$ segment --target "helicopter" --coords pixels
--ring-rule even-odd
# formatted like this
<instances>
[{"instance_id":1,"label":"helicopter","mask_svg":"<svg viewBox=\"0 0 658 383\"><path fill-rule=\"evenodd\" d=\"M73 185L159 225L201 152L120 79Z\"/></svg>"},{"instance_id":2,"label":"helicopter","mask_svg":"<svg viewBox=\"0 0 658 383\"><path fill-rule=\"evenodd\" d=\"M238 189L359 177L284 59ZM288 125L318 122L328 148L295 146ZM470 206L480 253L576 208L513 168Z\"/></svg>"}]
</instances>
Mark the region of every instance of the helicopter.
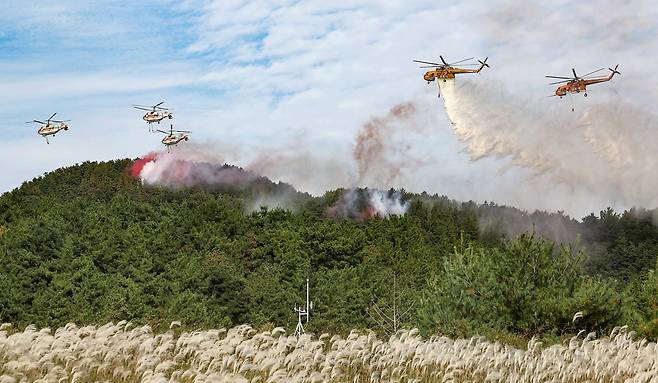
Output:
<instances>
[{"instance_id":1,"label":"helicopter","mask_svg":"<svg viewBox=\"0 0 658 383\"><path fill-rule=\"evenodd\" d=\"M182 141L189 141L189 134L184 133L192 133L191 131L181 130L173 130L173 123L170 127L170 131L165 131L157 129L156 131L167 135L162 139L162 143L169 148L176 145ZM180 133L182 134L174 134L174 132Z\"/></svg>"},{"instance_id":2,"label":"helicopter","mask_svg":"<svg viewBox=\"0 0 658 383\"><path fill-rule=\"evenodd\" d=\"M42 125L37 131L39 135L43 136L46 140L47 144L49 144L48 136L50 135L54 136L59 132L63 130L69 130L69 125L65 123L71 120L53 120L53 117L58 113L54 113L44 122L37 120L32 120L25 123L37 123Z\"/></svg>"},{"instance_id":3,"label":"helicopter","mask_svg":"<svg viewBox=\"0 0 658 383\"><path fill-rule=\"evenodd\" d=\"M454 79L456 74L469 73L479 73L485 66L490 67L487 63L488 56L483 61L477 60L480 65L479 69L468 69L455 67L454 65L460 64L460 66L474 66L479 64L470 63L463 63L474 58L470 58L461 60L448 64L441 55L439 56L443 64L418 60L413 60L413 62L428 64L419 68L435 68L428 71L423 75L424 80L426 80L428 84L436 79L441 79L445 82L449 79ZM438 97L442 96L439 93Z\"/></svg>"},{"instance_id":4,"label":"helicopter","mask_svg":"<svg viewBox=\"0 0 658 383\"><path fill-rule=\"evenodd\" d=\"M552 76L545 76L548 78L561 79L561 81L550 83L550 85L565 83L567 84L558 86L554 94L548 97L558 96L561 98L569 93L578 93L583 92L585 97L587 97L586 89L587 85L610 81L615 74L622 74L616 70L619 65L616 65L614 69L608 68L611 72L609 76L605 77L601 77L587 78L587 77L605 69L604 67L591 72L583 76L578 76L574 68L572 67L573 77Z\"/></svg>"},{"instance_id":5,"label":"helicopter","mask_svg":"<svg viewBox=\"0 0 658 383\"><path fill-rule=\"evenodd\" d=\"M454 79L456 74L469 73L479 73L485 66L490 67L487 63L488 56L484 61L477 60L480 65L479 69L472 69L460 68L453 66L459 64L462 66L477 66L479 64L469 63L461 64L474 58L470 58L461 60L448 64L441 55L439 56L443 64L418 60L413 60L413 62L427 64L426 66L422 66L419 68L434 68L434 69L426 72L423 77L428 83L428 84L438 78L443 79L444 83L448 79Z\"/></svg>"},{"instance_id":6,"label":"helicopter","mask_svg":"<svg viewBox=\"0 0 658 383\"><path fill-rule=\"evenodd\" d=\"M167 118L172 119L173 115L168 109L160 106L165 102L163 101L153 106L131 105L136 109L147 111L142 118L149 124L149 131L153 131L151 128L151 124L155 122L159 124L163 119Z\"/></svg>"}]
</instances>

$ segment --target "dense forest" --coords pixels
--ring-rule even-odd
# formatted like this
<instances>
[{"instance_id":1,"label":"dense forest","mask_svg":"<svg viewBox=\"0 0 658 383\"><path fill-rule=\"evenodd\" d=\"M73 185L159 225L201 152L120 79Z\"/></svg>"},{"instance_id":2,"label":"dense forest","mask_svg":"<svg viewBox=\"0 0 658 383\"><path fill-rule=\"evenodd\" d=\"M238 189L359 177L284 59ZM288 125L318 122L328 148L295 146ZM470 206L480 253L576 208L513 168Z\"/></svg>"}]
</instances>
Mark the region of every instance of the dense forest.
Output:
<instances>
[{"instance_id":1,"label":"dense forest","mask_svg":"<svg viewBox=\"0 0 658 383\"><path fill-rule=\"evenodd\" d=\"M370 329L387 335L399 328L418 327L424 335L441 333L453 336L483 335L512 342L527 340L532 335L555 341L580 329L603 332L623 323L650 340L658 338L658 277L655 272L658 249L657 211L634 209L619 213L610 208L577 221L561 213L528 212L492 203L457 202L442 196L399 192L410 208L401 216L362 218L327 214L346 191L338 189L316 198L296 191L290 186L260 178L238 188L173 188L145 186L128 172L131 160L89 162L49 173L0 196L0 321L19 325L60 326L68 322L91 324L125 319L163 329L176 319L187 328L206 328L247 323L260 328L282 325L292 332L298 319L292 308L304 302L306 277L310 278L313 309L307 331L319 332ZM249 209L256 197L269 194L289 196L289 209ZM572 318L579 310L584 315L574 323Z\"/></svg>"}]
</instances>

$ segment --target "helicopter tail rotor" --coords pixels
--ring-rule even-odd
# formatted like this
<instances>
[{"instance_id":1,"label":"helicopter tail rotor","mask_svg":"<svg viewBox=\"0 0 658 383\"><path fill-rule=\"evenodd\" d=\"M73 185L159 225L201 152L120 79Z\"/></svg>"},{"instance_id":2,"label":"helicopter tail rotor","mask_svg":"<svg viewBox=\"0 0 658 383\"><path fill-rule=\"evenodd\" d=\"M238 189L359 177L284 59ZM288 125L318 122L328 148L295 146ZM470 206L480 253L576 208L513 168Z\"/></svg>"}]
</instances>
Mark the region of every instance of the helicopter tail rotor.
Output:
<instances>
[{"instance_id":1,"label":"helicopter tail rotor","mask_svg":"<svg viewBox=\"0 0 658 383\"><path fill-rule=\"evenodd\" d=\"M487 57L483 60L485 61L476 60L483 66L481 67L485 67L490 68L489 64L487 64L488 57Z\"/></svg>"},{"instance_id":2,"label":"helicopter tail rotor","mask_svg":"<svg viewBox=\"0 0 658 383\"><path fill-rule=\"evenodd\" d=\"M621 73L617 71L617 69L619 65L617 64L614 69L610 68L607 68L612 72L611 77L615 74L617 74L621 75Z\"/></svg>"}]
</instances>

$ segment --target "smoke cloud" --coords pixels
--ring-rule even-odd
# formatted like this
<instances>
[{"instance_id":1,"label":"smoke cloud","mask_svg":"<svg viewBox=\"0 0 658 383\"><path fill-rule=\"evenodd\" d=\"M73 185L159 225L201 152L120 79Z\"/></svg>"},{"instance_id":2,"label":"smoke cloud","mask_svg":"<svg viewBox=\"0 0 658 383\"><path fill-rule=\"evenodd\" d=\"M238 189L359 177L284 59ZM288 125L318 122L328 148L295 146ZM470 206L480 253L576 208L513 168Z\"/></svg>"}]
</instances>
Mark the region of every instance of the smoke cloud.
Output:
<instances>
[{"instance_id":1,"label":"smoke cloud","mask_svg":"<svg viewBox=\"0 0 658 383\"><path fill-rule=\"evenodd\" d=\"M373 118L364 125L356 137L356 143L353 154L358 168L358 183L361 183L372 177L380 178L384 183L389 184L401 175L404 166L407 158L392 158L403 149L394 145L393 136L396 128L414 126L409 120L417 111L416 107L412 102L395 105L383 118Z\"/></svg>"},{"instance_id":2,"label":"smoke cloud","mask_svg":"<svg viewBox=\"0 0 658 383\"><path fill-rule=\"evenodd\" d=\"M373 186L382 188L391 187L404 187L408 176L412 169L419 167L427 163L430 158L424 157L418 147L423 138L435 127L430 123L433 107L425 99L415 99L394 105L384 116L374 117L362 125L356 136L353 152L353 158L357 168L357 174L354 184L362 186Z\"/></svg>"},{"instance_id":3,"label":"smoke cloud","mask_svg":"<svg viewBox=\"0 0 658 383\"><path fill-rule=\"evenodd\" d=\"M377 217L382 218L388 218L392 216L400 216L405 214L409 207L409 203L403 200L400 191L384 191L373 189L350 189L344 191L336 203L327 209L326 213L329 217L338 218L348 218L352 219L365 220Z\"/></svg>"},{"instance_id":4,"label":"smoke cloud","mask_svg":"<svg viewBox=\"0 0 658 383\"><path fill-rule=\"evenodd\" d=\"M254 174L235 167L228 166L217 160L216 156L205 156L203 151L197 146L192 149L189 145L167 152L154 152L136 161L131 168L131 174L140 178L144 184L149 185L165 186L173 188L186 188L200 186L209 189L217 189L227 187L243 189L255 181L258 177Z\"/></svg>"},{"instance_id":5,"label":"smoke cloud","mask_svg":"<svg viewBox=\"0 0 658 383\"><path fill-rule=\"evenodd\" d=\"M362 125L356 136L352 156L358 172L351 182L353 187L344 191L338 201L327 210L326 214L331 217L364 220L376 217L385 218L404 215L409 207L408 202L404 201L400 192L392 191L386 192L376 188L395 187L402 188L412 168L421 166L429 159L420 157L415 150L417 146L413 139L422 137L432 126L427 120L431 114L431 105L418 99L394 105L384 116L374 117ZM356 185L372 187L359 190Z\"/></svg>"},{"instance_id":6,"label":"smoke cloud","mask_svg":"<svg viewBox=\"0 0 658 383\"><path fill-rule=\"evenodd\" d=\"M253 172L263 175L275 180L280 180L291 183L300 190L316 195L322 195L328 190L351 184L354 177L353 172L349 165L349 156L341 155L336 150L330 155L321 153L320 150L316 150L320 144L307 142L299 140L273 148L262 148L255 154L254 158L248 161L246 168Z\"/></svg>"},{"instance_id":7,"label":"smoke cloud","mask_svg":"<svg viewBox=\"0 0 658 383\"><path fill-rule=\"evenodd\" d=\"M221 155L217 154L209 145L187 144L168 151L153 152L135 161L129 169L130 174L134 177L138 178L146 185L168 187L174 189L197 187L211 191L246 192L247 198L246 211L255 211L261 207L290 209L294 209L295 202L306 195L297 192L292 186L280 183L276 184L268 179L253 172L238 167L226 165Z\"/></svg>"},{"instance_id":8,"label":"smoke cloud","mask_svg":"<svg viewBox=\"0 0 658 383\"><path fill-rule=\"evenodd\" d=\"M585 105L572 112L564 107L565 100L549 99L551 105L521 103L495 84L460 80L439 83L446 110L456 135L466 146L471 159L475 161L487 157L510 158L512 165L530 169L535 176L545 176L554 185L566 185L573 191L584 189L588 194L600 196L614 205L652 207L658 205L658 179L656 171L658 163L658 126L655 117L628 104L616 103Z\"/></svg>"},{"instance_id":9,"label":"smoke cloud","mask_svg":"<svg viewBox=\"0 0 658 383\"><path fill-rule=\"evenodd\" d=\"M138 178L146 185L169 187L175 189L197 187L213 191L247 191L249 196L245 207L246 211L256 211L262 207L288 209L294 209L301 196L308 196L298 192L289 185L283 184L274 185L270 180L253 172L224 164L223 158L206 145L188 144L169 151L153 152L135 161L128 170L133 177ZM326 211L329 217L365 220L376 217L387 218L396 215L404 215L409 207L408 202L404 201L400 192L394 191L386 192L374 189L350 189L343 191L338 201ZM255 167L265 167L269 162L263 153L255 162ZM273 157L276 163L283 161L285 156Z\"/></svg>"}]
</instances>

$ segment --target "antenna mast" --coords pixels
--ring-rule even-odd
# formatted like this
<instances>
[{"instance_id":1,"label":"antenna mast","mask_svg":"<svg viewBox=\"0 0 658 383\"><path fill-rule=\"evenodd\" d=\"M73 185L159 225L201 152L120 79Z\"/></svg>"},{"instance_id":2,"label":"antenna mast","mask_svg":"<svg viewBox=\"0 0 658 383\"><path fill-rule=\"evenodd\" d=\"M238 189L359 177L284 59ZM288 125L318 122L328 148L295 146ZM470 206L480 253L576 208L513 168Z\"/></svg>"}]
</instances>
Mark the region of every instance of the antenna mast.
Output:
<instances>
[{"instance_id":1,"label":"antenna mast","mask_svg":"<svg viewBox=\"0 0 658 383\"><path fill-rule=\"evenodd\" d=\"M295 331L295 336L299 337L305 333L304 328L302 324L302 318L305 317L305 321L307 324L309 320L310 310L312 307L312 303L310 300L309 277L306 280L306 301L305 308L299 307L295 304L294 311L298 313L298 322Z\"/></svg>"}]
</instances>

